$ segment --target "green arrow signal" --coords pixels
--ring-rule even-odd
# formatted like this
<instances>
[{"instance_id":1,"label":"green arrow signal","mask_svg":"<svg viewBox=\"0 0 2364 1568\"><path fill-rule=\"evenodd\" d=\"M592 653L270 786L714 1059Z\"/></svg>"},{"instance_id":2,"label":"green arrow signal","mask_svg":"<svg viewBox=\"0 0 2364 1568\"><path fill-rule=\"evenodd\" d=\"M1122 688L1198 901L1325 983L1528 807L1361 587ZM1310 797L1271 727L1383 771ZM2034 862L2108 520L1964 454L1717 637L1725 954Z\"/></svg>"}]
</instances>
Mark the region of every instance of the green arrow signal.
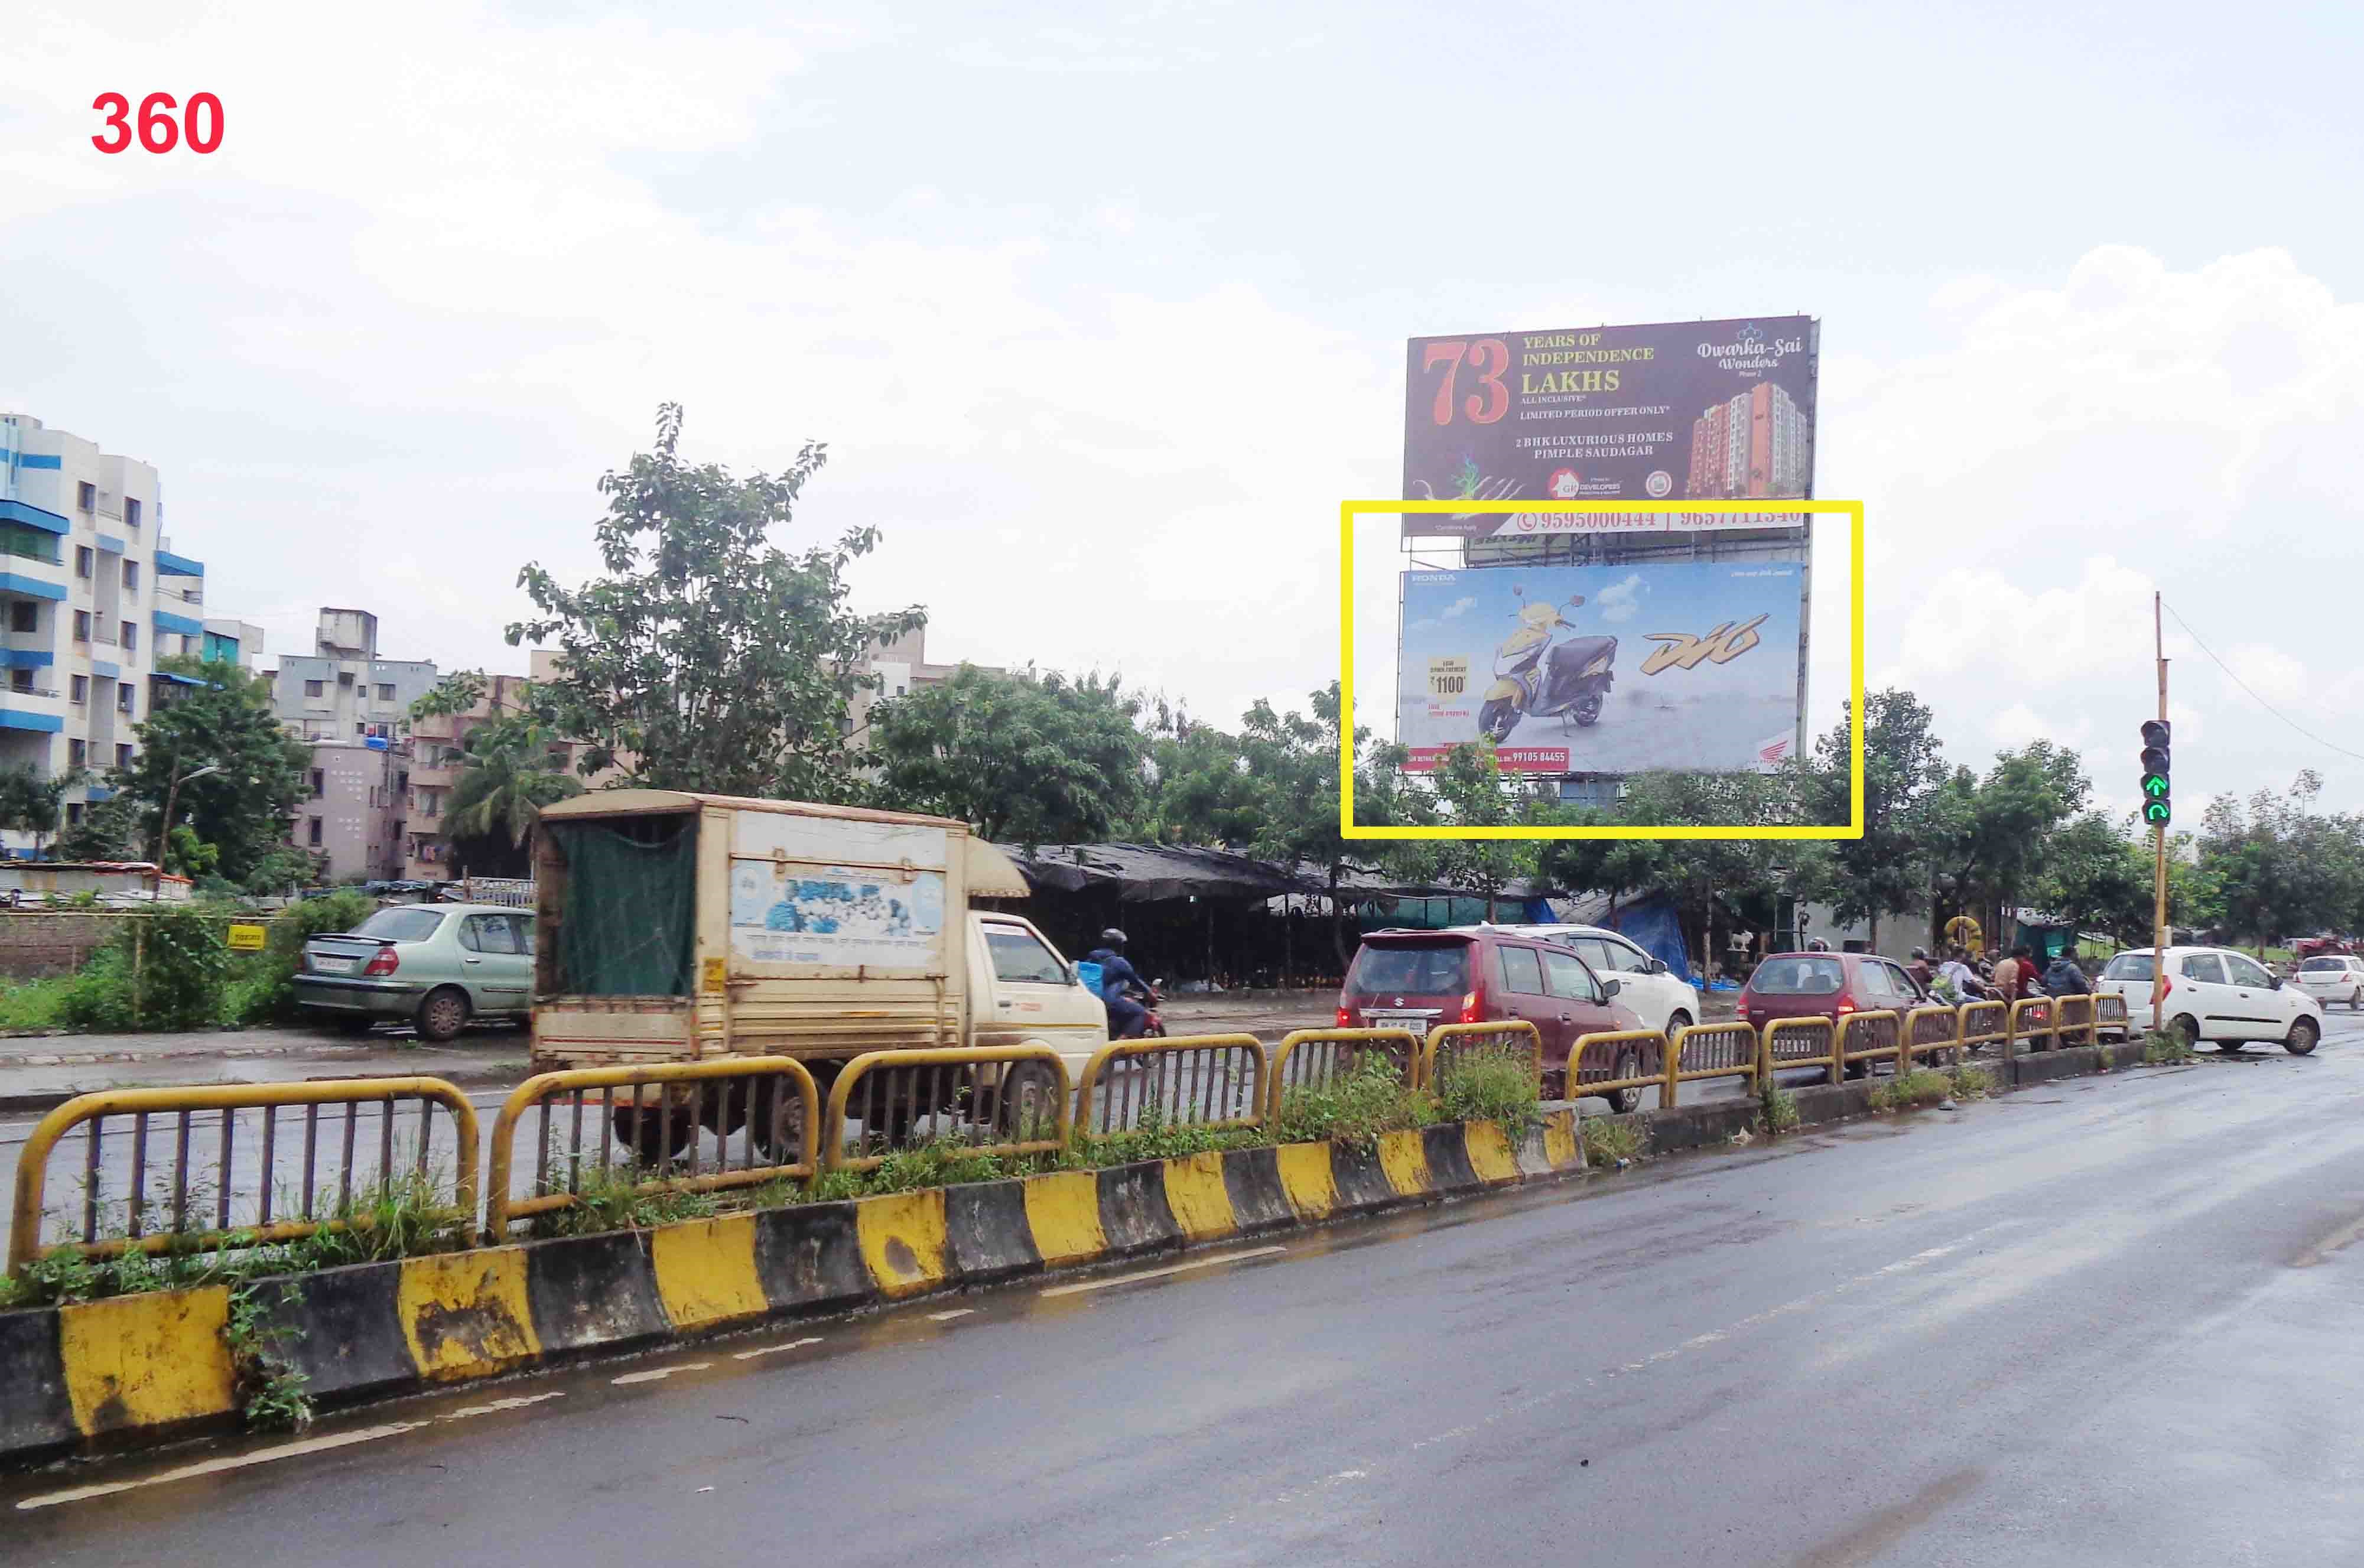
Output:
<instances>
[{"instance_id":1,"label":"green arrow signal","mask_svg":"<svg viewBox=\"0 0 2364 1568\"><path fill-rule=\"evenodd\" d=\"M2164 824L2170 820L2170 808L2168 803L2162 800L2154 800L2147 803L2144 808L2144 818L2147 823Z\"/></svg>"},{"instance_id":2,"label":"green arrow signal","mask_svg":"<svg viewBox=\"0 0 2364 1568\"><path fill-rule=\"evenodd\" d=\"M2165 776L2158 773L2147 773L2143 777L2141 787L2146 795L2157 799L2165 799L2169 794L2169 781Z\"/></svg>"}]
</instances>

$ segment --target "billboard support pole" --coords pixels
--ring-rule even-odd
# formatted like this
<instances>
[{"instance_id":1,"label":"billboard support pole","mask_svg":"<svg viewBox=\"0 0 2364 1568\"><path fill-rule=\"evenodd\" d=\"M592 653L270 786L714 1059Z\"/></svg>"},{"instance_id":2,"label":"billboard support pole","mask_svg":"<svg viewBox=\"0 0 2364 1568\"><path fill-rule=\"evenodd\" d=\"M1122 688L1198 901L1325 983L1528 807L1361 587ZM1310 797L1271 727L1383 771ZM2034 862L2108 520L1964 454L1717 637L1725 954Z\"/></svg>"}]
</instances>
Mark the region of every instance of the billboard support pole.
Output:
<instances>
[{"instance_id":1,"label":"billboard support pole","mask_svg":"<svg viewBox=\"0 0 2364 1568\"><path fill-rule=\"evenodd\" d=\"M2154 953L2151 1014L2153 1029L2164 1028L2162 1013L2167 979L2166 962L2169 944L2166 842L2166 823L2155 824ZM2160 593L2154 591L2154 623L2158 695L2158 717L2163 724L2168 718L2168 662L2164 655Z\"/></svg>"}]
</instances>

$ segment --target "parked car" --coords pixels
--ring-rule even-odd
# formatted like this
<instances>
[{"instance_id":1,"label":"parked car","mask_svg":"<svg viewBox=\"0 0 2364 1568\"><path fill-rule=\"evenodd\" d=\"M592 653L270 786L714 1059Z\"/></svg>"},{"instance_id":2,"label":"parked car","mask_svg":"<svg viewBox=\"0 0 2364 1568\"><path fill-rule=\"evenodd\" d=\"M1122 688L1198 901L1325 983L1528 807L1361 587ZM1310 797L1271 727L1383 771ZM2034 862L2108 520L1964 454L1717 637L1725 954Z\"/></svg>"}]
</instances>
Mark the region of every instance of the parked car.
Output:
<instances>
[{"instance_id":1,"label":"parked car","mask_svg":"<svg viewBox=\"0 0 2364 1568\"><path fill-rule=\"evenodd\" d=\"M1737 1015L1759 1029L1780 1018L1821 1017L1837 1022L1851 1013L1891 1010L1901 1014L1931 1002L1929 995L1899 963L1877 954L1822 951L1771 954L1756 965L1737 998ZM1865 1076L1868 1064L1860 1062L1849 1065L1849 1077Z\"/></svg>"},{"instance_id":2,"label":"parked car","mask_svg":"<svg viewBox=\"0 0 2364 1568\"><path fill-rule=\"evenodd\" d=\"M1572 949L1502 928L1480 927L1434 930L1386 930L1366 936L1345 979L1336 1015L1340 1028L1404 1028L1422 1040L1436 1025L1524 1019L1536 1027L1546 1081L1565 1080L1571 1046L1583 1034L1640 1029L1643 1023L1620 999L1622 978L1598 976ZM1620 1113L1635 1108L1637 1091L1603 1095ZM1640 1053L1628 1050L1637 1066Z\"/></svg>"},{"instance_id":3,"label":"parked car","mask_svg":"<svg viewBox=\"0 0 2364 1568\"><path fill-rule=\"evenodd\" d=\"M2163 1025L2191 1045L2204 1040L2232 1052L2246 1042L2280 1043L2292 1054L2309 1054L2322 1038L2324 1006L2307 987L2285 983L2248 955L2233 950L2203 947L2169 947L2166 951L2167 993ZM2153 1027L2154 949L2138 949L2119 952L2104 969L2097 984L2124 997L2131 1028L2141 1031Z\"/></svg>"},{"instance_id":4,"label":"parked car","mask_svg":"<svg viewBox=\"0 0 2364 1568\"><path fill-rule=\"evenodd\" d=\"M298 1004L307 1016L356 1035L383 1021L411 1021L423 1040L448 1041L474 1018L526 1018L530 1013L534 961L534 922L531 913L496 905L441 906L415 905L379 909L349 933L316 936L307 942L294 983Z\"/></svg>"},{"instance_id":5,"label":"parked car","mask_svg":"<svg viewBox=\"0 0 2364 1568\"><path fill-rule=\"evenodd\" d=\"M2344 1001L2352 1011L2364 1011L2364 959L2352 954L2326 954L2304 959L2299 962L2294 979L2300 988L2326 1007L2334 1001Z\"/></svg>"},{"instance_id":6,"label":"parked car","mask_svg":"<svg viewBox=\"0 0 2364 1568\"><path fill-rule=\"evenodd\" d=\"M1521 934L1538 938L1572 948L1597 975L1620 981L1618 1002L1641 1018L1640 1027L1672 1033L1697 1022L1702 1013L1697 991L1689 983L1675 975L1666 962L1652 956L1629 938L1609 929L1578 925L1532 925L1503 928Z\"/></svg>"}]
</instances>

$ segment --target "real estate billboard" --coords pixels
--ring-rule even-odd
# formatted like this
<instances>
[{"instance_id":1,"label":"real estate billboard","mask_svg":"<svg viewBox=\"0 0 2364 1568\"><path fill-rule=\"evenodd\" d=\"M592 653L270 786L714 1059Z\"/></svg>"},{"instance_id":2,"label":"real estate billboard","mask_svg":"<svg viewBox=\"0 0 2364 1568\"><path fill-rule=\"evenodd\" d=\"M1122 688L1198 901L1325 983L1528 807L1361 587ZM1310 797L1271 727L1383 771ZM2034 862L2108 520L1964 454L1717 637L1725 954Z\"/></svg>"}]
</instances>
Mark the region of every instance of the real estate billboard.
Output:
<instances>
[{"instance_id":1,"label":"real estate billboard","mask_svg":"<svg viewBox=\"0 0 2364 1568\"><path fill-rule=\"evenodd\" d=\"M1421 500L1541 501L1799 499L1812 496L1819 323L1802 317L1415 338L1408 345L1403 496ZM1767 516L1481 513L1404 517L1405 535L1514 539L1551 532L1706 530L1801 520L1774 512Z\"/></svg>"},{"instance_id":2,"label":"real estate billboard","mask_svg":"<svg viewBox=\"0 0 2364 1568\"><path fill-rule=\"evenodd\" d=\"M1398 731L1415 772L1433 770L1452 747L1491 738L1503 771L1533 773L1770 771L1792 752L1798 734L1805 569L1799 561L1756 561L1406 572L1402 576Z\"/></svg>"}]
</instances>

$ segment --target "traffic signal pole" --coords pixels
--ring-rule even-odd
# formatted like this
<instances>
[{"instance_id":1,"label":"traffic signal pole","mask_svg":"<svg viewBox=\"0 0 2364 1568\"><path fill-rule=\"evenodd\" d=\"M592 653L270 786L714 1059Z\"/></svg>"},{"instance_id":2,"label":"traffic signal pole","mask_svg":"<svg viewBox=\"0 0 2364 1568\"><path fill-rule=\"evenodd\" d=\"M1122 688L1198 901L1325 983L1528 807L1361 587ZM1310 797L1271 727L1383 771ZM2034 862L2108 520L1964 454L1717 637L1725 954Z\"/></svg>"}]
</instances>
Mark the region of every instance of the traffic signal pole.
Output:
<instances>
[{"instance_id":1,"label":"traffic signal pole","mask_svg":"<svg viewBox=\"0 0 2364 1568\"><path fill-rule=\"evenodd\" d=\"M2154 822L2155 851L2154 969L2151 1018L2154 1029L2166 1027L2162 1013L2167 982L2167 951L2169 945L2166 845L2168 823L2162 818ZM2158 718L2163 728L2168 723L2168 663L2164 655L2160 593L2154 591L2154 626L2158 706Z\"/></svg>"}]
</instances>

